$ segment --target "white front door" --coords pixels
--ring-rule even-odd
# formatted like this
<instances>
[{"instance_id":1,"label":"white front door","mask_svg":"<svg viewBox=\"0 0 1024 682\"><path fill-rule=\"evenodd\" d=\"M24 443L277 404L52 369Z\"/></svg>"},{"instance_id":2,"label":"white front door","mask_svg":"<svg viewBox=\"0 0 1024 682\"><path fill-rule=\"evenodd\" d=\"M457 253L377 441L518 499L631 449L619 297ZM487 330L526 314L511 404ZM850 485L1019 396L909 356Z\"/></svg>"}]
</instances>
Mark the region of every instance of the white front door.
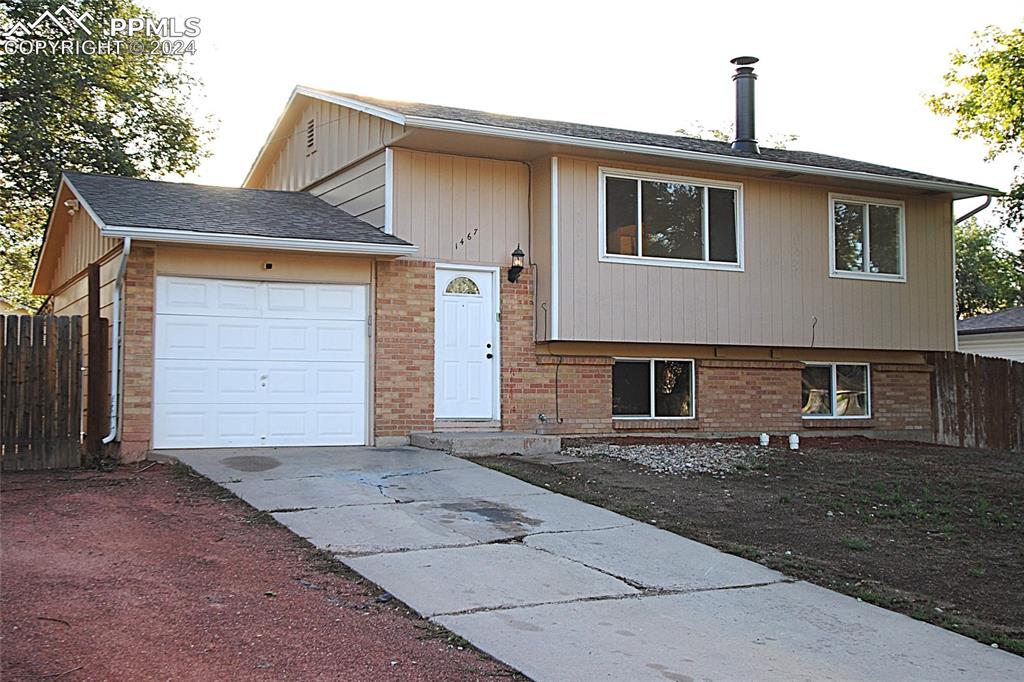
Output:
<instances>
[{"instance_id":1,"label":"white front door","mask_svg":"<svg viewBox=\"0 0 1024 682\"><path fill-rule=\"evenodd\" d=\"M435 341L435 419L481 419L496 420L500 418L498 403L499 342L497 269L491 270L461 269L438 266L435 277L436 336Z\"/></svg>"},{"instance_id":2,"label":"white front door","mask_svg":"<svg viewBox=\"0 0 1024 682\"><path fill-rule=\"evenodd\" d=\"M153 448L365 444L367 416L367 287L360 285L348 285L242 281L164 276L157 277L153 407L154 419Z\"/></svg>"}]
</instances>

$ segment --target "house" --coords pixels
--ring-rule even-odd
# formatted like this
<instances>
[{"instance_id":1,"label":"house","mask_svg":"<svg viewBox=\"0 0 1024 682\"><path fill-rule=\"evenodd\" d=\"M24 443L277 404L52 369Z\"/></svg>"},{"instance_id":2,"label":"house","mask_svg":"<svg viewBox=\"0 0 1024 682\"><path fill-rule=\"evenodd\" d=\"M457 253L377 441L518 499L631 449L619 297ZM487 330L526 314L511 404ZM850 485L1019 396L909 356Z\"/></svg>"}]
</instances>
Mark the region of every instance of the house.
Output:
<instances>
[{"instance_id":1,"label":"house","mask_svg":"<svg viewBox=\"0 0 1024 682\"><path fill-rule=\"evenodd\" d=\"M959 350L963 352L1024 362L1024 306L1018 306L957 321L957 330Z\"/></svg>"},{"instance_id":2,"label":"house","mask_svg":"<svg viewBox=\"0 0 1024 682\"><path fill-rule=\"evenodd\" d=\"M465 430L588 434L668 432L700 436L761 433L852 434L927 439L931 434L930 351L955 350L952 200L997 194L992 188L817 153L759 148L754 135L752 59L739 59L737 73L737 140L727 143L385 100L297 86L240 188L220 188L74 173L63 174L34 281L34 293L50 295L53 313L82 312L86 265L101 263L103 311L113 322L111 434L128 460L153 448L402 443L414 432Z\"/></svg>"},{"instance_id":3,"label":"house","mask_svg":"<svg viewBox=\"0 0 1024 682\"><path fill-rule=\"evenodd\" d=\"M0 297L0 315L30 315L33 313L26 308L16 303L10 301L4 298Z\"/></svg>"}]
</instances>

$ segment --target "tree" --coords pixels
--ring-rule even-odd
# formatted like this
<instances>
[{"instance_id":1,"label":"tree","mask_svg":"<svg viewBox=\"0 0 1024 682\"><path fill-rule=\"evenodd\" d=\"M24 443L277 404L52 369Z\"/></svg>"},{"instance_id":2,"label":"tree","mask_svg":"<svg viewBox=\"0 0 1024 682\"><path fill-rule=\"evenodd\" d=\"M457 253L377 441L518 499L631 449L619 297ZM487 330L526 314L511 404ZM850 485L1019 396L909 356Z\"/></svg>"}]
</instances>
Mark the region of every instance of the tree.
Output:
<instances>
[{"instance_id":1,"label":"tree","mask_svg":"<svg viewBox=\"0 0 1024 682\"><path fill-rule=\"evenodd\" d=\"M728 125L721 125L717 127L708 127L698 122L693 122L689 127L677 129L675 132L680 135L693 138L718 141L727 143L732 141L733 135L728 129ZM787 149L789 145L799 140L799 136L794 134L770 134L764 139L762 147L778 149Z\"/></svg>"},{"instance_id":2,"label":"tree","mask_svg":"<svg viewBox=\"0 0 1024 682\"><path fill-rule=\"evenodd\" d=\"M1022 166L1024 159L1024 30L1018 27L1005 32L994 25L975 33L969 52L956 51L951 56L951 68L943 78L948 91L928 97L928 104L934 112L955 119L954 135L964 139L979 138L988 146L988 160L1007 154L1015 158L1014 175L1008 195L1000 200L999 209L1003 225L1016 231L1024 224L1024 178Z\"/></svg>"},{"instance_id":3,"label":"tree","mask_svg":"<svg viewBox=\"0 0 1024 682\"><path fill-rule=\"evenodd\" d=\"M38 302L27 291L61 170L103 172L134 177L157 177L193 171L205 156L203 149L211 130L197 122L189 104L192 93L202 84L188 71L183 55L162 54L156 37L142 37L144 50L124 50L110 54L64 54L53 50L0 52L0 296L27 306ZM151 13L129 0L71 0L63 3L79 16L89 13L90 38L101 37L111 18L153 17ZM45 0L18 0L0 7L0 26L9 27L21 22L28 27L53 4ZM42 21L26 39L63 40L68 38L52 22Z\"/></svg>"},{"instance_id":4,"label":"tree","mask_svg":"<svg viewBox=\"0 0 1024 682\"><path fill-rule=\"evenodd\" d=\"M981 224L973 218L957 226L955 231L956 253L957 306L960 317L967 317L1024 304L1024 253L1014 253L1002 245L1000 237L1001 228Z\"/></svg>"}]
</instances>

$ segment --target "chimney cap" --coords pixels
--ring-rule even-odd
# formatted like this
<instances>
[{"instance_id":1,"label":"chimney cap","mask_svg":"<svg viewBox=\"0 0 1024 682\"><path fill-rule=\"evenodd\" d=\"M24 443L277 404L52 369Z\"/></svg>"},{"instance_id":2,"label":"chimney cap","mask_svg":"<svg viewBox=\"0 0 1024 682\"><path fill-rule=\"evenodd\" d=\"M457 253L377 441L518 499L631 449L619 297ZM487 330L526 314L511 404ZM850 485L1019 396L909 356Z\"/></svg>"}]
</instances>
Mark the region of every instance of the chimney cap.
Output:
<instances>
[{"instance_id":1,"label":"chimney cap","mask_svg":"<svg viewBox=\"0 0 1024 682\"><path fill-rule=\"evenodd\" d=\"M746 66L756 64L759 60L758 58L751 56L742 56L731 59L730 62L738 66Z\"/></svg>"}]
</instances>

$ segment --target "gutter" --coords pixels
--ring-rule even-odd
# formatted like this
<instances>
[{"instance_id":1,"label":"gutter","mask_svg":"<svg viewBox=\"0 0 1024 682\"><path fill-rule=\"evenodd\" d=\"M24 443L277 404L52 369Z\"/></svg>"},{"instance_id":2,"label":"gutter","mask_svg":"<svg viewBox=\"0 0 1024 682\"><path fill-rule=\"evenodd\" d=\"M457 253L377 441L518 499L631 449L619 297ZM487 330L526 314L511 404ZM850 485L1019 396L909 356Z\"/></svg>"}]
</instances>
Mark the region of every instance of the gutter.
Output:
<instances>
[{"instance_id":1,"label":"gutter","mask_svg":"<svg viewBox=\"0 0 1024 682\"><path fill-rule=\"evenodd\" d=\"M266 237L262 236L190 231L183 230L139 227L107 225L99 224L102 236L118 238L133 238L161 242L304 251L365 255L399 256L415 254L418 250L417 246L410 244L384 244L361 242L350 242L310 239Z\"/></svg>"},{"instance_id":2,"label":"gutter","mask_svg":"<svg viewBox=\"0 0 1024 682\"><path fill-rule=\"evenodd\" d=\"M120 349L121 345L121 310L123 303L124 280L127 264L131 249L131 237L124 237L121 259L114 285L113 318L111 328L111 389L110 412L110 430L107 436L102 440L102 444L108 444L114 441L118 436L119 416L118 406L119 402L120 373L121 357Z\"/></svg>"},{"instance_id":3,"label":"gutter","mask_svg":"<svg viewBox=\"0 0 1024 682\"><path fill-rule=\"evenodd\" d=\"M968 336L989 334L1008 333L1024 332L1024 326L1014 326L1016 327L992 328L977 329L957 330L958 335Z\"/></svg>"},{"instance_id":4,"label":"gutter","mask_svg":"<svg viewBox=\"0 0 1024 682\"><path fill-rule=\"evenodd\" d=\"M765 169L915 188L933 191L965 194L963 198L1000 193L992 188L881 175L860 171L852 171L768 160L736 157L634 143L616 142L592 138L523 130L443 119L415 116L405 116L406 125L421 128L567 145L571 146L637 154L643 154L740 167Z\"/></svg>"}]
</instances>

